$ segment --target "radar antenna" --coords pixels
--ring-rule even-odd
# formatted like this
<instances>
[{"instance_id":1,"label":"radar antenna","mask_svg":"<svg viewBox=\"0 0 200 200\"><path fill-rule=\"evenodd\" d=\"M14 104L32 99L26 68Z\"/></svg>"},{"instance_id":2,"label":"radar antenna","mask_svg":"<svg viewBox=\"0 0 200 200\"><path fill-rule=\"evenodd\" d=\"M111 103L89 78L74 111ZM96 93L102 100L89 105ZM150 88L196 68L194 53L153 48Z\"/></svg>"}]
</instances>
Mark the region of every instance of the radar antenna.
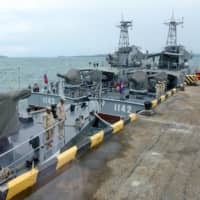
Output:
<instances>
[{"instance_id":1,"label":"radar antenna","mask_svg":"<svg viewBox=\"0 0 200 200\"><path fill-rule=\"evenodd\" d=\"M120 33L119 44L119 48L125 48L129 47L129 35L128 31L129 27L132 27L132 21L124 21L123 18L120 22L120 25L116 26L120 28Z\"/></svg>"},{"instance_id":2,"label":"radar antenna","mask_svg":"<svg viewBox=\"0 0 200 200\"><path fill-rule=\"evenodd\" d=\"M169 46L177 46L177 27L178 25L182 25L183 27L183 17L182 20L175 20L174 15L174 13L172 13L172 15L171 19L164 23L166 25L169 27L167 39L166 45Z\"/></svg>"}]
</instances>

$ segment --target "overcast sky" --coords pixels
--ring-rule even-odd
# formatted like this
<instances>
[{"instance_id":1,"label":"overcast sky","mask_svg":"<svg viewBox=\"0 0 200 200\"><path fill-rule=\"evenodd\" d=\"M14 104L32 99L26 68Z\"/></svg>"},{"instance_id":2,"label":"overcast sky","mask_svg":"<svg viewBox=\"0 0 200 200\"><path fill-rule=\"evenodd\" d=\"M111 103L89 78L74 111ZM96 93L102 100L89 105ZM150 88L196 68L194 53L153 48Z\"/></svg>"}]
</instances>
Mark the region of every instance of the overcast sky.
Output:
<instances>
[{"instance_id":1,"label":"overcast sky","mask_svg":"<svg viewBox=\"0 0 200 200\"><path fill-rule=\"evenodd\" d=\"M162 23L170 18L173 10L176 18L180 19L183 15L185 21L184 28L179 27L178 32L178 42L185 45L188 49L194 52L200 52L200 0L106 0L0 0L0 54L11 56L58 56L63 55L67 56L76 55L85 55L107 53L114 51L117 47L119 35L119 31L116 27L120 20L123 13L125 19L129 20L133 20L133 28L130 32L130 42L139 46L152 52L159 52L165 44L167 33L167 27Z\"/></svg>"}]
</instances>

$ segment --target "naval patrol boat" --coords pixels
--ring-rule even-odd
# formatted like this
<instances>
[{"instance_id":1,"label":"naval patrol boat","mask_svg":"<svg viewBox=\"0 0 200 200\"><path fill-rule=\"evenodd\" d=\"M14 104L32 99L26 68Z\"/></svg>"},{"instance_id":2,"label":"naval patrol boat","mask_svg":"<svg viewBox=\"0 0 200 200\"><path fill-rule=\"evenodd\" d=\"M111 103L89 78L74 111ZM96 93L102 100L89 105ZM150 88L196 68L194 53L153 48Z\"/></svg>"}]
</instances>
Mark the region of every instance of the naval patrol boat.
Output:
<instances>
[{"instance_id":1,"label":"naval patrol boat","mask_svg":"<svg viewBox=\"0 0 200 200\"><path fill-rule=\"evenodd\" d=\"M183 84L187 75L190 74L190 69L189 62L192 57L191 53L188 52L183 45L177 45L177 26L183 24L183 20L175 20L174 15L172 15L171 19L165 23L169 27L166 45L163 51L154 55L149 53L143 54L136 50L135 46L130 47L129 42L128 28L133 24L129 21L121 22L120 31L119 50L112 55L108 55L107 59L112 68L117 68L118 72L117 83L115 83L117 89L108 90L101 96L102 110L107 113L111 112L122 116L127 113L134 112L140 112L145 108L146 110L148 104L155 99L158 99L168 91L174 88L179 88L183 89ZM133 56L133 52L135 52L135 56Z\"/></svg>"},{"instance_id":2,"label":"naval patrol boat","mask_svg":"<svg viewBox=\"0 0 200 200\"><path fill-rule=\"evenodd\" d=\"M54 126L48 129L54 129L53 143L50 146L46 136L46 131L43 127L43 117L45 110L39 109L41 110L34 111L29 108L24 112L18 109L18 103L23 99L28 99L31 95L31 91L26 89L0 94L1 119L0 122L0 199L5 199L4 189L9 181L17 177L35 167L42 168L46 167L47 169L51 160L56 158L57 155L65 149L69 148L107 127L109 128L113 118L115 120L114 116L105 116L99 112L98 104L92 101L74 104L75 107L71 108L71 104L67 103L65 107L65 110L67 118L64 127L64 137L59 139L58 127L61 122L57 120L56 112L52 108L52 112L55 119L55 123Z\"/></svg>"},{"instance_id":3,"label":"naval patrol boat","mask_svg":"<svg viewBox=\"0 0 200 200\"><path fill-rule=\"evenodd\" d=\"M129 30L132 26L132 21L121 21L119 26L120 30L119 45L118 51L108 55L106 59L107 59L108 64L105 68L98 65L84 69L70 69L67 74L58 74L58 78L63 79L59 81L59 93L53 94L52 92L46 93L33 92L29 100L30 107L35 108L44 107L48 105L53 105L58 102L60 95L64 95L67 100L72 103L71 106L74 107L74 103L80 103L93 101L100 105L101 112L114 115L123 116L128 113L139 112L145 109L145 102L149 102L165 94L165 92L177 87L181 87L184 82L186 74L190 74L189 60L193 56L186 50L184 46L177 44L177 26L183 24L183 21L176 21L173 15L170 20L165 23L169 27L166 46L160 53L152 54L147 51L144 53L138 46L129 44ZM159 92L156 88L160 88Z\"/></svg>"},{"instance_id":4,"label":"naval patrol boat","mask_svg":"<svg viewBox=\"0 0 200 200\"><path fill-rule=\"evenodd\" d=\"M117 114L121 116L130 113L138 111L144 108L144 106L141 102L136 99L132 102L128 103L129 101L126 102L127 107L126 109L122 108L123 112L119 111L119 106L113 102L109 105L109 101L106 101L106 98L115 100L118 104L122 98L124 102L124 96L127 98L131 96L127 87L128 81L127 74L130 69L138 69L142 68L145 64L145 59L147 58L147 54L143 52L140 48L135 45L129 46L129 38L128 31L131 26L132 28L132 21L126 21L122 20L119 26L120 30L119 49L113 54L109 54L106 59L107 61L107 66L101 66L97 63L94 63L93 67L87 67L83 69L71 69L66 73L61 74L57 74L59 79L57 82L57 88L54 92L50 87L47 92L41 92L33 90L32 95L28 98L29 105L31 109L40 109L50 105L50 106L54 105L58 102L61 95L65 97L67 101L71 103L72 108L76 103L80 103L92 101L98 103L102 112L109 114ZM126 80L126 88L123 89L123 94L118 95L117 89L117 85L123 79L124 85ZM129 98L130 100L133 98Z\"/></svg>"}]
</instances>

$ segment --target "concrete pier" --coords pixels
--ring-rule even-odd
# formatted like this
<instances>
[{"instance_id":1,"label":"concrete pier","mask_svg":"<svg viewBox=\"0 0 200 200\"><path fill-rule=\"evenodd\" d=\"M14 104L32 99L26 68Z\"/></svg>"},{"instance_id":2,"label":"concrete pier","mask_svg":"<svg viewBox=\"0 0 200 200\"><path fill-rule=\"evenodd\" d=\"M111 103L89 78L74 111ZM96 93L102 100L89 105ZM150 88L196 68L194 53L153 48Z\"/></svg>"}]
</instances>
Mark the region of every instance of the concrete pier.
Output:
<instances>
[{"instance_id":1,"label":"concrete pier","mask_svg":"<svg viewBox=\"0 0 200 200\"><path fill-rule=\"evenodd\" d=\"M137 200L198 200L200 195L200 87L187 87L186 91L178 93L156 108L156 114L150 117L140 116L135 123L127 126L123 131L116 135L96 149L63 169L59 175L32 193L27 199L32 200L40 199L47 200L63 200L61 199L75 200L79 199L84 200Z\"/></svg>"}]
</instances>

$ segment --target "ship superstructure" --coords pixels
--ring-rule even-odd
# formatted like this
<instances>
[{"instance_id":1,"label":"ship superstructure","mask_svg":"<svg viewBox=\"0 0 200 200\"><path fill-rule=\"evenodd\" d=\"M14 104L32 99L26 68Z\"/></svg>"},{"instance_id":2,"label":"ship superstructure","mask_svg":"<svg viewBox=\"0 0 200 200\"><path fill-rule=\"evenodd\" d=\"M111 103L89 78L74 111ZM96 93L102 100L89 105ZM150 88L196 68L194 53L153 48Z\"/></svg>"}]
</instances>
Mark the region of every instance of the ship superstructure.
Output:
<instances>
[{"instance_id":1,"label":"ship superstructure","mask_svg":"<svg viewBox=\"0 0 200 200\"><path fill-rule=\"evenodd\" d=\"M163 51L159 54L158 53L159 59L158 68L162 69L175 70L180 70L184 68L188 68L188 62L191 58L191 54L187 51L183 45L178 44L177 33L177 27L184 24L183 17L181 20L177 20L174 18L174 14L173 13L171 19L164 23L164 24L168 26L168 33L166 43L166 45Z\"/></svg>"},{"instance_id":2,"label":"ship superstructure","mask_svg":"<svg viewBox=\"0 0 200 200\"><path fill-rule=\"evenodd\" d=\"M120 30L120 34L118 46L118 50L112 54L110 54L107 56L107 60L109 64L113 67L139 67L142 65L142 61L145 57L145 54L142 52L140 48L135 45L130 45L129 38L129 29L132 28L132 21L129 21L121 20L119 25L117 26Z\"/></svg>"}]
</instances>

